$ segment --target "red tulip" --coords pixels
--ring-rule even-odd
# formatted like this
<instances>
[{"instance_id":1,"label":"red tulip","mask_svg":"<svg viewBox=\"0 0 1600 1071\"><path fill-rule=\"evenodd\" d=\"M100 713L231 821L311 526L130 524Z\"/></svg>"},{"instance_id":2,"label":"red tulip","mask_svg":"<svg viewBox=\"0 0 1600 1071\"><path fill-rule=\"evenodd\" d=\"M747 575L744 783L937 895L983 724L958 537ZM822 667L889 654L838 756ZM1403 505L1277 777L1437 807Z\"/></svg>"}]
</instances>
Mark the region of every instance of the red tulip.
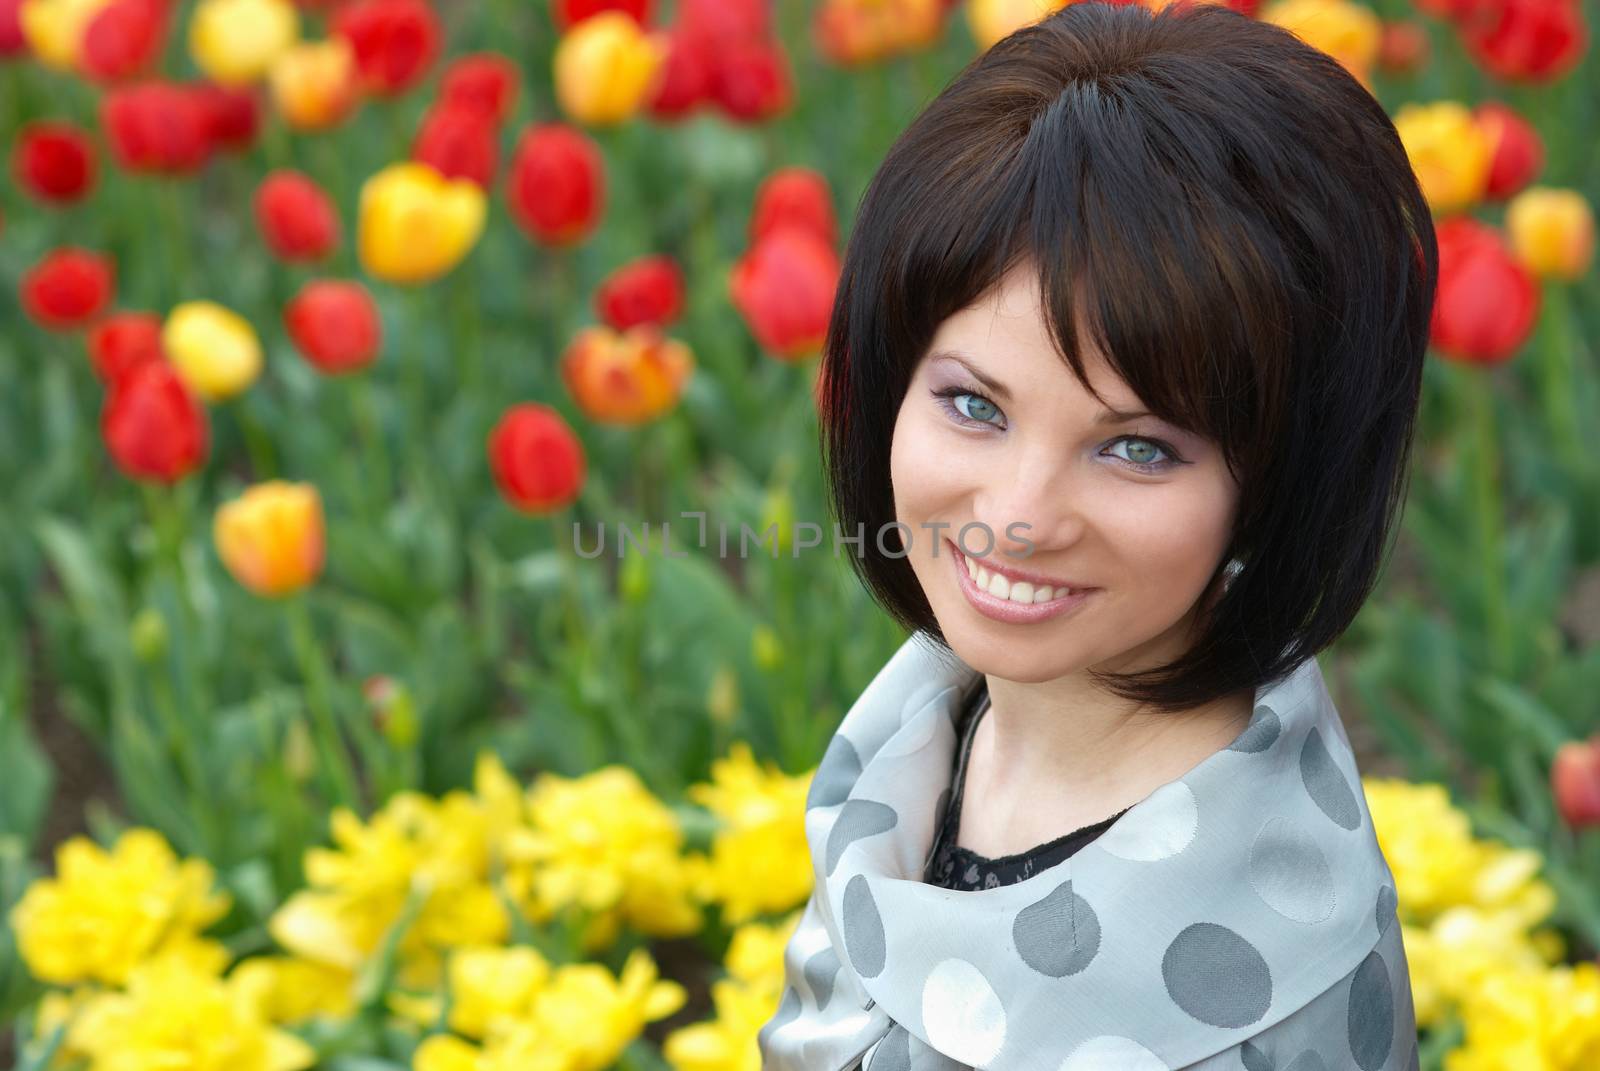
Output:
<instances>
[{"instance_id":1,"label":"red tulip","mask_svg":"<svg viewBox=\"0 0 1600 1071\"><path fill-rule=\"evenodd\" d=\"M70 122L44 120L30 123L23 127L13 151L13 171L19 186L35 197L53 203L64 204L81 200L93 187L97 177L96 159L93 146L86 132Z\"/></svg>"},{"instance_id":2,"label":"red tulip","mask_svg":"<svg viewBox=\"0 0 1600 1071\"><path fill-rule=\"evenodd\" d=\"M132 478L173 484L202 464L208 447L209 431L205 410L168 361L158 360L143 363L112 385L102 412L100 432L116 467Z\"/></svg>"},{"instance_id":3,"label":"red tulip","mask_svg":"<svg viewBox=\"0 0 1600 1071\"><path fill-rule=\"evenodd\" d=\"M785 53L777 41L752 38L724 43L715 70L711 98L729 118L742 123L757 123L771 118L789 109L793 98L792 78Z\"/></svg>"},{"instance_id":4,"label":"red tulip","mask_svg":"<svg viewBox=\"0 0 1600 1071\"><path fill-rule=\"evenodd\" d=\"M595 308L601 319L620 332L638 324L651 324L664 327L677 319L681 312L684 299L684 278L674 259L665 255L639 257L617 269L600 284L595 295Z\"/></svg>"},{"instance_id":5,"label":"red tulip","mask_svg":"<svg viewBox=\"0 0 1600 1071\"><path fill-rule=\"evenodd\" d=\"M561 509L575 500L586 476L586 458L580 441L558 410L540 403L522 403L507 409L488 437L488 453L491 472L500 492L514 508L531 513L545 513Z\"/></svg>"},{"instance_id":6,"label":"red tulip","mask_svg":"<svg viewBox=\"0 0 1600 1071\"><path fill-rule=\"evenodd\" d=\"M1510 359L1523 344L1536 322L1541 294L1531 274L1518 262L1497 230L1464 215L1441 222L1436 229L1439 257L1438 286L1431 324L1432 345L1446 356L1469 362L1495 363Z\"/></svg>"},{"instance_id":7,"label":"red tulip","mask_svg":"<svg viewBox=\"0 0 1600 1071\"><path fill-rule=\"evenodd\" d=\"M200 82L189 85L190 92L195 94L205 114L207 135L213 148L234 151L246 150L253 144L260 129L261 117L261 102L255 90L248 86L224 86L209 82Z\"/></svg>"},{"instance_id":8,"label":"red tulip","mask_svg":"<svg viewBox=\"0 0 1600 1071\"><path fill-rule=\"evenodd\" d=\"M646 103L647 111L653 118L669 122L684 118L708 100L715 75L715 42L705 37L677 27L665 32L666 53L654 87Z\"/></svg>"},{"instance_id":9,"label":"red tulip","mask_svg":"<svg viewBox=\"0 0 1600 1071\"><path fill-rule=\"evenodd\" d=\"M1481 104L1474 109L1475 122L1491 142L1492 159L1486 194L1491 200L1507 200L1531 183L1542 169L1544 162L1544 149L1542 140L1535 129L1515 111L1502 103L1490 101Z\"/></svg>"},{"instance_id":10,"label":"red tulip","mask_svg":"<svg viewBox=\"0 0 1600 1071\"><path fill-rule=\"evenodd\" d=\"M287 262L313 262L323 259L338 246L341 230L337 212L329 196L308 176L298 171L280 169L269 174L260 184L255 195L254 206L257 225L267 245L276 256Z\"/></svg>"},{"instance_id":11,"label":"red tulip","mask_svg":"<svg viewBox=\"0 0 1600 1071\"><path fill-rule=\"evenodd\" d=\"M55 330L72 330L88 326L112 301L116 268L110 257L76 247L61 247L49 253L21 278L21 302L27 314L42 326Z\"/></svg>"},{"instance_id":12,"label":"red tulip","mask_svg":"<svg viewBox=\"0 0 1600 1071\"><path fill-rule=\"evenodd\" d=\"M150 81L109 90L102 99L100 114L102 126L118 163L129 171L180 174L193 173L205 164L211 149L209 134L210 122L205 105L189 87L163 81Z\"/></svg>"},{"instance_id":13,"label":"red tulip","mask_svg":"<svg viewBox=\"0 0 1600 1071\"><path fill-rule=\"evenodd\" d=\"M836 245L837 227L831 193L824 176L808 167L792 166L782 168L768 176L757 190L750 226L750 240L752 245L779 226L797 226L811 231L830 246Z\"/></svg>"},{"instance_id":14,"label":"red tulip","mask_svg":"<svg viewBox=\"0 0 1600 1071\"><path fill-rule=\"evenodd\" d=\"M1463 45L1488 72L1505 80L1538 82L1553 81L1574 68L1587 44L1587 27L1576 0L1497 0L1493 3L1479 3L1459 25Z\"/></svg>"},{"instance_id":15,"label":"red tulip","mask_svg":"<svg viewBox=\"0 0 1600 1071\"><path fill-rule=\"evenodd\" d=\"M680 0L677 6L678 25L690 33L719 42L767 38L771 36L771 20L768 0Z\"/></svg>"},{"instance_id":16,"label":"red tulip","mask_svg":"<svg viewBox=\"0 0 1600 1071\"><path fill-rule=\"evenodd\" d=\"M649 26L655 0L555 0L551 5L551 12L558 31L564 33L578 22L603 11L618 10L630 15L642 26Z\"/></svg>"},{"instance_id":17,"label":"red tulip","mask_svg":"<svg viewBox=\"0 0 1600 1071\"><path fill-rule=\"evenodd\" d=\"M335 375L356 371L370 365L377 357L382 339L381 323L376 304L367 289L358 282L341 280L317 280L305 284L285 308L285 324L292 341L308 362L324 374Z\"/></svg>"},{"instance_id":18,"label":"red tulip","mask_svg":"<svg viewBox=\"0 0 1600 1071\"><path fill-rule=\"evenodd\" d=\"M596 143L583 132L562 123L542 123L525 128L516 146L507 182L507 202L514 221L534 239L555 246L572 246L587 238L598 225L605 203L606 189L603 159Z\"/></svg>"},{"instance_id":19,"label":"red tulip","mask_svg":"<svg viewBox=\"0 0 1600 1071\"><path fill-rule=\"evenodd\" d=\"M160 340L163 318L157 314L145 312L118 312L110 315L91 329L87 338L87 346L94 371L103 384L110 386L141 365L150 361L165 359Z\"/></svg>"},{"instance_id":20,"label":"red tulip","mask_svg":"<svg viewBox=\"0 0 1600 1071\"><path fill-rule=\"evenodd\" d=\"M1385 20L1382 25L1377 64L1384 71L1393 74L1410 74L1421 68L1426 62L1430 49L1429 39L1425 30L1418 22L1411 20Z\"/></svg>"},{"instance_id":21,"label":"red tulip","mask_svg":"<svg viewBox=\"0 0 1600 1071\"><path fill-rule=\"evenodd\" d=\"M492 184L498 162L499 136L494 124L478 111L441 102L430 108L424 117L412 148L413 159L429 164L447 178L465 178L486 189Z\"/></svg>"},{"instance_id":22,"label":"red tulip","mask_svg":"<svg viewBox=\"0 0 1600 1071\"><path fill-rule=\"evenodd\" d=\"M841 266L834 248L808 229L783 226L766 235L735 264L730 276L731 298L764 350L781 359L792 360L808 356L820 349L830 317Z\"/></svg>"},{"instance_id":23,"label":"red tulip","mask_svg":"<svg viewBox=\"0 0 1600 1071\"><path fill-rule=\"evenodd\" d=\"M25 54L28 50L27 40L21 29L20 18L20 11L22 0L0 0L0 59Z\"/></svg>"},{"instance_id":24,"label":"red tulip","mask_svg":"<svg viewBox=\"0 0 1600 1071\"><path fill-rule=\"evenodd\" d=\"M79 67L89 78L102 82L118 81L147 74L157 65L165 43L169 12L167 0L113 0L91 17L84 28L79 51Z\"/></svg>"},{"instance_id":25,"label":"red tulip","mask_svg":"<svg viewBox=\"0 0 1600 1071\"><path fill-rule=\"evenodd\" d=\"M506 119L515 107L520 85L520 71L509 58L497 52L480 52L459 57L448 66L442 76L437 97L441 104L473 111L489 122L498 124Z\"/></svg>"},{"instance_id":26,"label":"red tulip","mask_svg":"<svg viewBox=\"0 0 1600 1071\"><path fill-rule=\"evenodd\" d=\"M394 96L404 92L422 79L441 49L441 29L437 15L424 0L353 0L334 15L333 32L350 42L361 79L370 93L381 97Z\"/></svg>"},{"instance_id":27,"label":"red tulip","mask_svg":"<svg viewBox=\"0 0 1600 1071\"><path fill-rule=\"evenodd\" d=\"M1600 734L1585 741L1570 741L1559 747L1552 766L1552 785L1558 809L1563 821L1572 829L1600 825Z\"/></svg>"}]
</instances>

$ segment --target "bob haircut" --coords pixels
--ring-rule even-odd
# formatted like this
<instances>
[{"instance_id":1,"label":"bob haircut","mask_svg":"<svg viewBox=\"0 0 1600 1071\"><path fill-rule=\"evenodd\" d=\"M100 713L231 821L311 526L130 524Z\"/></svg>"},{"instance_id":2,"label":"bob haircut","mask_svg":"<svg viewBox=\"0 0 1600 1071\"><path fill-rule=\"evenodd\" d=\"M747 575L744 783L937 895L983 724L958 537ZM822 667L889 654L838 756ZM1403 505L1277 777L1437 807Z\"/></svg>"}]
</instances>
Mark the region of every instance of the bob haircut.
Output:
<instances>
[{"instance_id":1,"label":"bob haircut","mask_svg":"<svg viewBox=\"0 0 1600 1071\"><path fill-rule=\"evenodd\" d=\"M1024 260L1039 274L1043 320L1069 368L1090 393L1075 331L1080 322L1118 374L1153 413L1217 444L1241 490L1229 551L1244 567L1225 585L1222 562L1209 581L1192 648L1174 662L1135 674L1092 673L1101 687L1167 714L1187 710L1288 673L1345 631L1374 587L1405 495L1439 257L1430 212L1393 124L1373 96L1333 58L1280 28L1217 5L1177 3L1161 10L1080 1L1010 35L969 63L896 140L861 198L825 337L817 390L830 505L844 531L867 533L851 563L873 596L903 625L948 645L904 553L885 554L877 536L896 522L890 476L891 433L912 375L944 319L978 301Z\"/></svg>"}]
</instances>

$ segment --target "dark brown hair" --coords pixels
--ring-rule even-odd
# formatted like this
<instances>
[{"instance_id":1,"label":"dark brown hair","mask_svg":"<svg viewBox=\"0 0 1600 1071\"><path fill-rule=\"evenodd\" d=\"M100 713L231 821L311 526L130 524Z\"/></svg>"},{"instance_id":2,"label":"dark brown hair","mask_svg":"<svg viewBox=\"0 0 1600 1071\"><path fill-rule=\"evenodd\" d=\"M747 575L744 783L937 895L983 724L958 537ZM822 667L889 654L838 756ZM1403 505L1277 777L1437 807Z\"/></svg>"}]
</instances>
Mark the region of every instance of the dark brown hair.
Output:
<instances>
[{"instance_id":1,"label":"dark brown hair","mask_svg":"<svg viewBox=\"0 0 1600 1071\"><path fill-rule=\"evenodd\" d=\"M1114 693L1164 711L1186 710L1276 679L1333 642L1351 623L1376 582L1405 492L1439 257L1430 213L1393 124L1373 96L1334 59L1282 29L1216 5L1180 3L1160 10L1077 2L999 42L971 62L898 137L863 195L850 236L824 348L819 388L824 460L834 518L847 534L868 533L852 563L873 596L903 625L946 641L908 561L883 552L873 535L895 521L889 459L895 418L915 369L943 320L978 301L1024 260L1038 270L1045 322L1071 370L1089 391L1074 326L1081 322L1117 373L1153 413L1217 443L1241 490L1229 553L1244 567L1198 622L1197 642L1177 661L1134 675L1095 674ZM1207 595L1220 591L1221 561Z\"/></svg>"}]
</instances>

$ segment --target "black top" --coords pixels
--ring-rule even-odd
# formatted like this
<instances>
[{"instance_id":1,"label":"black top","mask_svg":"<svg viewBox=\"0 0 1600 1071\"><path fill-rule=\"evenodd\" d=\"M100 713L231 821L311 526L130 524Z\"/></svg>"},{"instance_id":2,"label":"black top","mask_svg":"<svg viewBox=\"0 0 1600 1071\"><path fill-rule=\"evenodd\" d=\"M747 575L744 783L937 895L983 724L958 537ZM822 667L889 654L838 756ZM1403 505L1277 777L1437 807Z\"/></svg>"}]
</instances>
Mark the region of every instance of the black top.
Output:
<instances>
[{"instance_id":1,"label":"black top","mask_svg":"<svg viewBox=\"0 0 1600 1071\"><path fill-rule=\"evenodd\" d=\"M983 856L956 844L967 761L978 722L989 706L986 684L981 683L972 703L967 707L960 730L961 736L945 813L937 829L924 880L928 883L956 890L982 890L1018 882L1069 857L1112 825L1127 809L1091 825L1075 830L1023 852L996 858Z\"/></svg>"}]
</instances>

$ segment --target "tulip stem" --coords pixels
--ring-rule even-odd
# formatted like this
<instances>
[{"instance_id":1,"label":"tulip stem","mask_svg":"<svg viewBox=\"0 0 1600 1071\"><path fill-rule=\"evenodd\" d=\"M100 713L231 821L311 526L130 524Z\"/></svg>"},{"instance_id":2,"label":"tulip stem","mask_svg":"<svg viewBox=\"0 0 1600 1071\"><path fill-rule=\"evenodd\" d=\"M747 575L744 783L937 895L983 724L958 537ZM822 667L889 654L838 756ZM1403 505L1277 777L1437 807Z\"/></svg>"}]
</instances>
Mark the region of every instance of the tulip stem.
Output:
<instances>
[{"instance_id":1,"label":"tulip stem","mask_svg":"<svg viewBox=\"0 0 1600 1071\"><path fill-rule=\"evenodd\" d=\"M1473 432L1473 500L1480 540L1486 640L1487 667L1491 673L1503 674L1509 671L1513 645L1507 599L1503 544L1504 537L1501 513L1504 504L1499 489L1493 386L1486 371L1467 369L1463 377Z\"/></svg>"},{"instance_id":2,"label":"tulip stem","mask_svg":"<svg viewBox=\"0 0 1600 1071\"><path fill-rule=\"evenodd\" d=\"M381 515L385 501L392 493L392 480L381 418L371 374L364 370L348 376L351 407L355 414L360 433L365 440L368 459L372 471L363 482L368 496L375 507L374 516Z\"/></svg>"},{"instance_id":3,"label":"tulip stem","mask_svg":"<svg viewBox=\"0 0 1600 1071\"><path fill-rule=\"evenodd\" d=\"M360 794L353 766L339 729L336 713L328 687L328 669L316 643L305 595L298 592L286 601L292 642L302 676L308 706L312 713L316 731L314 737L323 760L323 775L327 782L334 803L353 808L360 808Z\"/></svg>"},{"instance_id":4,"label":"tulip stem","mask_svg":"<svg viewBox=\"0 0 1600 1071\"><path fill-rule=\"evenodd\" d=\"M1589 466L1589 460L1582 448L1578 410L1578 392L1573 359L1574 340L1571 332L1570 313L1565 285L1557 281L1549 281L1544 287L1545 311L1543 318L1545 334L1537 353L1537 367L1546 421L1556 441L1558 453L1575 476Z\"/></svg>"}]
</instances>

